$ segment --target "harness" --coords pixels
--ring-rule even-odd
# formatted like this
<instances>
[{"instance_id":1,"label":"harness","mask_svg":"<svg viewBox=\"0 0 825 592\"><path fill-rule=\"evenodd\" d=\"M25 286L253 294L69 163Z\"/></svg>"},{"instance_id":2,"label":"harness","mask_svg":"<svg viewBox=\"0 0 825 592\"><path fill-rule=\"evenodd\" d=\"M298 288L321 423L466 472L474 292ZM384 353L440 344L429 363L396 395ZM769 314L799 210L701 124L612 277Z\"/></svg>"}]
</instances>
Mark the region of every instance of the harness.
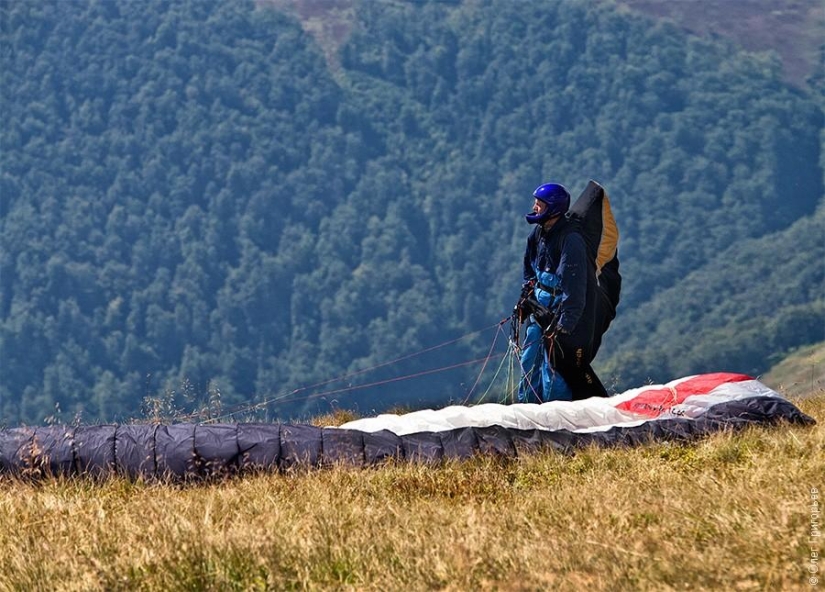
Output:
<instances>
[{"instance_id":1,"label":"harness","mask_svg":"<svg viewBox=\"0 0 825 592\"><path fill-rule=\"evenodd\" d=\"M531 263L535 279L524 286L519 300L514 308L512 319L512 335L514 343L518 343L519 327L531 317L540 325L543 331L554 328L558 319L562 293L559 277L555 273L560 258L561 246L567 234L575 228L573 221L564 218L552 233L545 233L541 227L537 226L532 237L535 247L535 255Z\"/></svg>"}]
</instances>

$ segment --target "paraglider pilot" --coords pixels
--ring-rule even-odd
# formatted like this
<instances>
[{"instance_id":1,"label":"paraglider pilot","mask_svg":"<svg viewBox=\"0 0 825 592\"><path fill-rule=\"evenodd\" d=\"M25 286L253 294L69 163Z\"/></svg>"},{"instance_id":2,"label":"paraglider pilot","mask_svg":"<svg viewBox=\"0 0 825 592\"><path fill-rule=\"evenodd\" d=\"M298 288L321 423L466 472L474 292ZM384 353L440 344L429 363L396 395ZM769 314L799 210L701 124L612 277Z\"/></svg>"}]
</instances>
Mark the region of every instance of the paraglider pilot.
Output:
<instances>
[{"instance_id":1,"label":"paraglider pilot","mask_svg":"<svg viewBox=\"0 0 825 592\"><path fill-rule=\"evenodd\" d=\"M596 323L598 291L595 268L588 256L586 244L576 220L566 215L570 206L570 195L563 185L553 183L539 185L532 195L535 199L532 211L526 215L527 222L536 226L528 237L524 260L524 283L521 298L516 308L520 321L527 323L520 360L523 374L519 385L518 402L545 402L557 400L577 400L597 396L606 397L607 392L590 365L601 338L600 324Z\"/></svg>"}]
</instances>

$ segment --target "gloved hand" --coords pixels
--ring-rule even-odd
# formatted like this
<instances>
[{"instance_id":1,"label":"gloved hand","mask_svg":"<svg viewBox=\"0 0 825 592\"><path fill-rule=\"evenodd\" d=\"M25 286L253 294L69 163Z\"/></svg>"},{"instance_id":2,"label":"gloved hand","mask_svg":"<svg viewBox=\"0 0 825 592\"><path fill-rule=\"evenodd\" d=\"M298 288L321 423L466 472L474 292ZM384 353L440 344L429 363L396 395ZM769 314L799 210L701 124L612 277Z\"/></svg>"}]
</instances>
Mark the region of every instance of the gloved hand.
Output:
<instances>
[{"instance_id":1,"label":"gloved hand","mask_svg":"<svg viewBox=\"0 0 825 592\"><path fill-rule=\"evenodd\" d=\"M519 299L513 309L514 314L523 322L526 321L533 312L532 300L534 300L533 293L533 283L528 281L523 283Z\"/></svg>"},{"instance_id":2,"label":"gloved hand","mask_svg":"<svg viewBox=\"0 0 825 592\"><path fill-rule=\"evenodd\" d=\"M529 281L523 283L521 291L520 299L528 298L533 293L534 283L535 282Z\"/></svg>"}]
</instances>

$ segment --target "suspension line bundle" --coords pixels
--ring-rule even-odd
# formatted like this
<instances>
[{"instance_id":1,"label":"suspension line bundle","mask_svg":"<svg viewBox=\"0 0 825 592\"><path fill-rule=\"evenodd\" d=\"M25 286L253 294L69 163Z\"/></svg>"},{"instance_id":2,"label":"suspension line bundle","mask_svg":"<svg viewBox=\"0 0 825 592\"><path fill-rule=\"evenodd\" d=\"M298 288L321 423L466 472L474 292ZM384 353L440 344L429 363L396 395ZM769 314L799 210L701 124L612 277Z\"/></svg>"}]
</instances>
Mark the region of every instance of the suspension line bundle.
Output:
<instances>
[{"instance_id":1,"label":"suspension line bundle","mask_svg":"<svg viewBox=\"0 0 825 592\"><path fill-rule=\"evenodd\" d=\"M511 365L507 389L499 402L505 402L513 393L510 384L515 378L515 354L517 350L512 347L513 340L505 353L496 354L494 350L503 325L509 322L515 325L511 316L490 326L406 355L362 369L272 396L260 402L236 406L218 416L202 419L199 423L210 423L230 420L237 416L260 411L270 406L291 402L310 400L331 395L337 395L420 377L481 363L481 368L472 386L461 404L467 404L478 386L490 360L500 357L502 359L487 389L479 398L479 402L484 400L490 392L503 367L509 361ZM496 331L486 356L466 361L377 381L327 390L317 391L321 387L349 379L420 356L456 343L473 336L489 331L495 327ZM203 416L197 412L177 417L181 421L196 421Z\"/></svg>"}]
</instances>

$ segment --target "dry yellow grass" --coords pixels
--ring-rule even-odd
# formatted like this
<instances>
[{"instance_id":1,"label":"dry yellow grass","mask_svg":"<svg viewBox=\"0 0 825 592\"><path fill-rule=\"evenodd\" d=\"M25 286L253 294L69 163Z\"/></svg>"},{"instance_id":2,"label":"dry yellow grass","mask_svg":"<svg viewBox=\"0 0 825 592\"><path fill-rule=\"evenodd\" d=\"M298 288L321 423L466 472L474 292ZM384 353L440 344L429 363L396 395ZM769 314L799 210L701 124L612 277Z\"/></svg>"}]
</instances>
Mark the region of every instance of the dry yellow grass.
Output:
<instances>
[{"instance_id":1,"label":"dry yellow grass","mask_svg":"<svg viewBox=\"0 0 825 592\"><path fill-rule=\"evenodd\" d=\"M248 590L281 589L612 590L635 589L816 590L810 583L811 487L825 490L825 393L797 402L820 423L812 428L781 426L719 435L691 445L656 444L632 449L580 451L572 457L551 453L510 461L482 458L435 467L401 465L370 469L342 468L284 475L264 475L195 486L152 485L115 480L97 484L81 479L29 484L14 480L0 481L0 590Z\"/></svg>"},{"instance_id":2,"label":"dry yellow grass","mask_svg":"<svg viewBox=\"0 0 825 592\"><path fill-rule=\"evenodd\" d=\"M787 397L798 397L819 391L825 391L825 341L801 348L778 363L759 379L766 385L782 393Z\"/></svg>"}]
</instances>

